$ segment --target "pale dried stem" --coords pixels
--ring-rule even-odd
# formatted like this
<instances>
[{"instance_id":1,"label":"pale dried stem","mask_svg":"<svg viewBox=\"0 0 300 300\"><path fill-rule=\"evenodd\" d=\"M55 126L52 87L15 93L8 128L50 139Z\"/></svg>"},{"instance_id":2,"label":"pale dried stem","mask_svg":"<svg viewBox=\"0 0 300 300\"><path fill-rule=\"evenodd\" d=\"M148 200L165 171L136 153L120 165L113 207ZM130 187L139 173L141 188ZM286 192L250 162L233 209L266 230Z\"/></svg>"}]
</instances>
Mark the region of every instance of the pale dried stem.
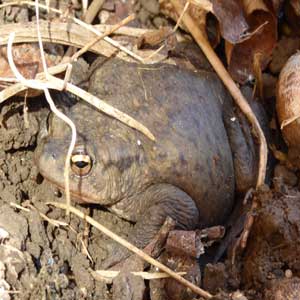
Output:
<instances>
[{"instance_id":1,"label":"pale dried stem","mask_svg":"<svg viewBox=\"0 0 300 300\"><path fill-rule=\"evenodd\" d=\"M143 134L151 140L155 141L155 137L148 128L128 115L113 107L106 103L105 101L98 98L78 87L70 83L66 83L66 90L71 93L75 95L94 106L101 111L106 114L118 120L128 126L135 129ZM22 91L26 90L28 87L21 82L13 85L0 92L0 104L9 98ZM64 81L58 78L49 75L48 82L49 88L60 90L64 87ZM49 74L56 74L61 72L66 69L67 64L63 64L53 67L48 68ZM38 73L36 81L45 84L44 78L42 73ZM30 86L31 88L35 88L37 86Z\"/></svg>"},{"instance_id":2,"label":"pale dried stem","mask_svg":"<svg viewBox=\"0 0 300 300\"><path fill-rule=\"evenodd\" d=\"M102 39L103 39L111 34L121 27L127 24L133 20L134 20L135 16L136 15L130 15L120 22L112 27L112 28L96 38L90 42L82 48L72 56L71 61L73 61L77 59L78 57L82 55L86 52L94 45Z\"/></svg>"},{"instance_id":3,"label":"pale dried stem","mask_svg":"<svg viewBox=\"0 0 300 300\"><path fill-rule=\"evenodd\" d=\"M82 13L84 16L87 12L88 4L88 0L82 0Z\"/></svg>"},{"instance_id":4,"label":"pale dried stem","mask_svg":"<svg viewBox=\"0 0 300 300\"><path fill-rule=\"evenodd\" d=\"M0 104L11 97L27 89L27 87L21 83L20 83L18 79L14 78L14 81L18 81L18 83L12 85L6 88L0 92ZM48 72L52 75L54 75L63 72L65 69L66 71L67 64L59 64L59 65L48 68ZM43 79L44 77L44 73L38 73L36 77L38 79Z\"/></svg>"},{"instance_id":5,"label":"pale dried stem","mask_svg":"<svg viewBox=\"0 0 300 300\"><path fill-rule=\"evenodd\" d=\"M105 39L104 40L108 42L112 45L125 53L140 62L145 63L143 58L139 56L133 52L129 50L125 47L119 44L119 43L112 39L107 36L103 38ZM86 28L93 32L98 36L100 36L103 34L98 31L92 26L87 24L80 20L75 18L73 18L73 21L79 25Z\"/></svg>"},{"instance_id":6,"label":"pale dried stem","mask_svg":"<svg viewBox=\"0 0 300 300\"><path fill-rule=\"evenodd\" d=\"M143 63L144 63L144 59L138 55L134 53L125 47L121 45L116 41L106 36L104 39L107 42L112 45L116 48L122 51L133 58ZM72 20L79 25L94 33L98 36L101 36L103 33L94 28L93 26L86 23L74 17L67 16L67 18ZM23 5L34 6L35 4L36 3L29 1L14 1L16 2L11 2L0 5L0 8L16 5L19 6L25 4ZM64 15L63 14L60 10L52 8L49 8L51 12L54 12L60 15ZM47 9L46 5L39 4L39 8L43 9Z\"/></svg>"},{"instance_id":7,"label":"pale dried stem","mask_svg":"<svg viewBox=\"0 0 300 300\"><path fill-rule=\"evenodd\" d=\"M300 114L293 116L285 120L281 123L280 128L281 130L285 127L297 120L299 117L300 119Z\"/></svg>"},{"instance_id":8,"label":"pale dried stem","mask_svg":"<svg viewBox=\"0 0 300 300\"><path fill-rule=\"evenodd\" d=\"M10 206L17 209L27 212L30 212L30 209L26 208L23 207L23 206L16 204L18 203L10 202Z\"/></svg>"},{"instance_id":9,"label":"pale dried stem","mask_svg":"<svg viewBox=\"0 0 300 300\"><path fill-rule=\"evenodd\" d=\"M104 226L97 222L95 220L72 206L69 206L70 211L90 224L99 230L103 233L111 238L137 255L152 265L158 268L162 271L166 273L179 282L197 294L207 299L213 298L211 294L200 288L184 278L166 266L156 260L138 248L119 236L108 229ZM49 204L62 209L66 209L66 205L62 203L51 202L47 204Z\"/></svg>"},{"instance_id":10,"label":"pale dried stem","mask_svg":"<svg viewBox=\"0 0 300 300\"><path fill-rule=\"evenodd\" d=\"M99 12L104 2L104 0L93 0L88 9L85 15L84 16L84 21L89 24L91 24Z\"/></svg>"},{"instance_id":11,"label":"pale dried stem","mask_svg":"<svg viewBox=\"0 0 300 300\"><path fill-rule=\"evenodd\" d=\"M69 175L70 163L73 150L75 146L76 140L76 128L74 122L65 115L57 109L52 99L48 89L44 89L44 91L47 101L49 104L51 111L53 112L68 125L71 129L71 139L65 161L64 172L65 188L66 202L67 208L71 205L70 187L69 180ZM66 214L69 215L69 209L66 209Z\"/></svg>"},{"instance_id":12,"label":"pale dried stem","mask_svg":"<svg viewBox=\"0 0 300 300\"><path fill-rule=\"evenodd\" d=\"M38 38L38 42L41 58L43 70L45 74L46 79L48 75L48 74L46 61L44 53L43 44L40 30L39 13L39 1L37 0L35 0L35 7L36 21L36 25ZM47 7L49 8L49 3L47 3Z\"/></svg>"},{"instance_id":13,"label":"pale dried stem","mask_svg":"<svg viewBox=\"0 0 300 300\"><path fill-rule=\"evenodd\" d=\"M149 32L153 32L153 30L151 29L138 28L134 27L129 27L125 26L118 29L114 32L114 34L119 35L124 35L134 37L140 37L140 36ZM93 25L93 27L100 31L104 32L111 29L114 25L102 24L98 25Z\"/></svg>"},{"instance_id":14,"label":"pale dried stem","mask_svg":"<svg viewBox=\"0 0 300 300\"><path fill-rule=\"evenodd\" d=\"M74 146L76 141L76 128L73 122L65 115L57 109L50 95L48 88L47 82L43 82L39 80L28 80L23 77L16 67L13 60L12 51L12 46L14 37L14 33L11 33L9 39L7 47L7 55L9 64L12 71L16 77L24 86L32 88L39 90L43 90L44 93L49 104L50 108L57 117L61 119L65 122L70 126L72 132L72 136L66 159L65 166L64 174L65 180L65 186L66 198L67 204L70 204L69 178L69 164ZM60 89L57 86L59 85L56 85L56 89ZM53 88L53 85L50 86Z\"/></svg>"},{"instance_id":15,"label":"pale dried stem","mask_svg":"<svg viewBox=\"0 0 300 300\"><path fill-rule=\"evenodd\" d=\"M96 271L91 271L91 275L93 276L95 280L99 281L103 281L107 283L108 284L112 284L115 277L119 275L120 271L102 270L94 270ZM171 275L161 272L155 272L149 273L151 272L136 271L138 272L129 272L132 274L136 276L140 276L144 279L146 280L161 279L169 278L170 276ZM177 274L181 276L186 275L186 272L177 272Z\"/></svg>"},{"instance_id":16,"label":"pale dried stem","mask_svg":"<svg viewBox=\"0 0 300 300\"><path fill-rule=\"evenodd\" d=\"M25 128L28 129L29 127L28 109L27 103L28 91L27 89L24 96L23 112L23 116Z\"/></svg>"},{"instance_id":17,"label":"pale dried stem","mask_svg":"<svg viewBox=\"0 0 300 300\"><path fill-rule=\"evenodd\" d=\"M185 13L182 19L184 24L188 29L204 53L216 72L219 76L231 94L236 103L252 125L258 138L259 142L259 167L257 180L256 187L260 187L264 183L266 171L267 159L267 145L266 140L264 134L256 117L248 103L235 83L223 65L219 58L215 53L209 42L206 38L204 33L200 29L188 13ZM183 10L182 6L178 0L170 0L179 16Z\"/></svg>"},{"instance_id":18,"label":"pale dried stem","mask_svg":"<svg viewBox=\"0 0 300 300\"><path fill-rule=\"evenodd\" d=\"M128 115L113 107L109 105L104 101L98 98L74 85L70 83L67 83L66 88L67 91L78 96L82 99L94 106L106 114L120 121L130 127L135 129L139 131L149 138L150 140L155 141L155 138L148 128L143 125ZM63 80L53 77L50 75L57 84L62 84Z\"/></svg>"},{"instance_id":19,"label":"pale dried stem","mask_svg":"<svg viewBox=\"0 0 300 300\"><path fill-rule=\"evenodd\" d=\"M14 83L19 81L15 78L7 77L0 77L0 81L5 82Z\"/></svg>"},{"instance_id":20,"label":"pale dried stem","mask_svg":"<svg viewBox=\"0 0 300 300\"><path fill-rule=\"evenodd\" d=\"M40 24L40 30L42 34L44 42L48 42L76 47L77 48L82 48L94 38L94 33L87 30L81 26L74 23L70 26L70 24L61 22L52 22L42 21ZM37 42L37 34L36 29L33 25L33 22L29 22L24 24L10 24L0 25L0 45L7 45L8 36L10 32L17 32L15 39L15 43L22 43ZM116 54L116 56L122 59L126 59L123 54L115 50L116 48L102 40L101 40L89 49L92 52L109 57ZM125 27L122 27L113 33L115 34L120 34L138 37L145 33L149 32L149 30ZM152 64L155 62L159 62L167 58L163 55L159 55L155 53L159 57L156 57L155 61L148 61L149 57L142 59L148 64ZM105 26L99 25L95 25L94 28L102 30L110 30L114 26L106 25ZM135 53L140 56L143 56L146 52L145 50L141 51L135 49ZM69 60L69 56L65 57L62 62L65 62ZM154 56L153 52L150 56ZM170 58L169 63L172 61Z\"/></svg>"},{"instance_id":21,"label":"pale dried stem","mask_svg":"<svg viewBox=\"0 0 300 300\"><path fill-rule=\"evenodd\" d=\"M191 2L187 1L182 12L181 13L176 23L176 24L173 29L173 32L176 32L178 29L182 21L182 19L186 12L189 7L190 3Z\"/></svg>"},{"instance_id":22,"label":"pale dried stem","mask_svg":"<svg viewBox=\"0 0 300 300\"><path fill-rule=\"evenodd\" d=\"M65 189L66 203L67 207L66 214L69 215L69 211L68 207L71 205L70 186L69 177L70 163L73 150L75 146L76 140L76 129L75 125L70 118L57 109L48 89L49 88L44 88L44 93L51 110L56 116L64 121L71 129L71 139L65 160L64 173ZM35 0L35 6L37 26L38 37L38 41L42 62L43 68L45 75L46 80L50 76L48 72L45 55L44 54L42 38L40 30L39 21L39 9L38 5L40 0Z\"/></svg>"}]
</instances>

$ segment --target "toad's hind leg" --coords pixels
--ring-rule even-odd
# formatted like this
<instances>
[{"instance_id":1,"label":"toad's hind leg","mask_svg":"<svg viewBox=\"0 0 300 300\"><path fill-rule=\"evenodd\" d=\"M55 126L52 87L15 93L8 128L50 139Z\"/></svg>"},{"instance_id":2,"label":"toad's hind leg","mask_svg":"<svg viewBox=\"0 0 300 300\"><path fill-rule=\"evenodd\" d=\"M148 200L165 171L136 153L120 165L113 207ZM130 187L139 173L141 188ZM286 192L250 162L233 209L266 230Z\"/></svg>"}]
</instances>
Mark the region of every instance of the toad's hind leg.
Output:
<instances>
[{"instance_id":1,"label":"toad's hind leg","mask_svg":"<svg viewBox=\"0 0 300 300\"><path fill-rule=\"evenodd\" d=\"M175 220L177 228L187 230L195 229L199 223L199 213L195 203L185 192L174 186L169 184L157 184L151 186L144 192L134 197L131 201L130 208L138 214L137 221L128 238L129 241L141 249L147 245L159 230L168 216ZM117 246L108 259L103 263L102 267L107 268L126 258L130 253L127 249Z\"/></svg>"},{"instance_id":2,"label":"toad's hind leg","mask_svg":"<svg viewBox=\"0 0 300 300\"><path fill-rule=\"evenodd\" d=\"M244 116L240 112L235 112L232 106L229 105L224 108L224 124L225 124L229 141L233 157L235 175L236 187L236 191L240 193L244 193L251 187L255 186L256 179L257 175L257 154L251 133L250 127L247 122Z\"/></svg>"}]
</instances>

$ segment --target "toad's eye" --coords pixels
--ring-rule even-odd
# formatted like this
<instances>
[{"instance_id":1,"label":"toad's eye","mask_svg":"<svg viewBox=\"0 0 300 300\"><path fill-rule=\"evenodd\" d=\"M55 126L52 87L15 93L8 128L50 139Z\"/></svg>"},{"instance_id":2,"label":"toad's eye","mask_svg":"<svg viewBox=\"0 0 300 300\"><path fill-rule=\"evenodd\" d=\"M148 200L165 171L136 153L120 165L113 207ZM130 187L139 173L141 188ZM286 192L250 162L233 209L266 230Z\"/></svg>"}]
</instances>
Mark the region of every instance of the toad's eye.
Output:
<instances>
[{"instance_id":1,"label":"toad's eye","mask_svg":"<svg viewBox=\"0 0 300 300\"><path fill-rule=\"evenodd\" d=\"M90 156L83 147L77 147L77 149L75 149L71 157L71 168L74 173L78 176L83 177L89 174L92 168L92 159Z\"/></svg>"}]
</instances>

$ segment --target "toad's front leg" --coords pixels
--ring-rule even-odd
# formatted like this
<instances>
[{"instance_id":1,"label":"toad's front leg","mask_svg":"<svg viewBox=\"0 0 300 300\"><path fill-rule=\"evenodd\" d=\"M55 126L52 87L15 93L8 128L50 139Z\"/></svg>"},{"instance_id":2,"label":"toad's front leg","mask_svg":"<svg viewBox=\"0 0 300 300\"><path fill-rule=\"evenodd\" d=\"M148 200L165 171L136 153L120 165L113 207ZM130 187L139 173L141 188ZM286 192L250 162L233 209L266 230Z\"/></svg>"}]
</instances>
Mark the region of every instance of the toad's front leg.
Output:
<instances>
[{"instance_id":1,"label":"toad's front leg","mask_svg":"<svg viewBox=\"0 0 300 300\"><path fill-rule=\"evenodd\" d=\"M159 230L168 216L176 222L176 227L180 229L189 230L195 229L199 223L199 213L195 203L192 198L179 188L169 184L156 184L151 186L143 192L131 199L129 205L132 214L137 214L136 218L137 222L127 238L129 242L140 248L144 248L151 240ZM102 268L108 268L119 262L129 256L130 251L117 244L113 251L103 263Z\"/></svg>"}]
</instances>

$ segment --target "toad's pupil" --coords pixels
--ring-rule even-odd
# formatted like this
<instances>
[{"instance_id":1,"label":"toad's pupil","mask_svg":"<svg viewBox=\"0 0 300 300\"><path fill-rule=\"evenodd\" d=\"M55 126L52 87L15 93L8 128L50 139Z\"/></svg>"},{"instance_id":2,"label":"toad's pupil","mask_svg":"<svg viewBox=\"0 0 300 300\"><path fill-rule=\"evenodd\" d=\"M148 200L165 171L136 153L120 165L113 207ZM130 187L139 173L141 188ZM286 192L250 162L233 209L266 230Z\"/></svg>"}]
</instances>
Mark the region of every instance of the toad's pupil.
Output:
<instances>
[{"instance_id":1,"label":"toad's pupil","mask_svg":"<svg viewBox=\"0 0 300 300\"><path fill-rule=\"evenodd\" d=\"M80 169L84 168L89 165L89 163L84 161L76 161L75 163L76 167L80 168Z\"/></svg>"}]
</instances>

